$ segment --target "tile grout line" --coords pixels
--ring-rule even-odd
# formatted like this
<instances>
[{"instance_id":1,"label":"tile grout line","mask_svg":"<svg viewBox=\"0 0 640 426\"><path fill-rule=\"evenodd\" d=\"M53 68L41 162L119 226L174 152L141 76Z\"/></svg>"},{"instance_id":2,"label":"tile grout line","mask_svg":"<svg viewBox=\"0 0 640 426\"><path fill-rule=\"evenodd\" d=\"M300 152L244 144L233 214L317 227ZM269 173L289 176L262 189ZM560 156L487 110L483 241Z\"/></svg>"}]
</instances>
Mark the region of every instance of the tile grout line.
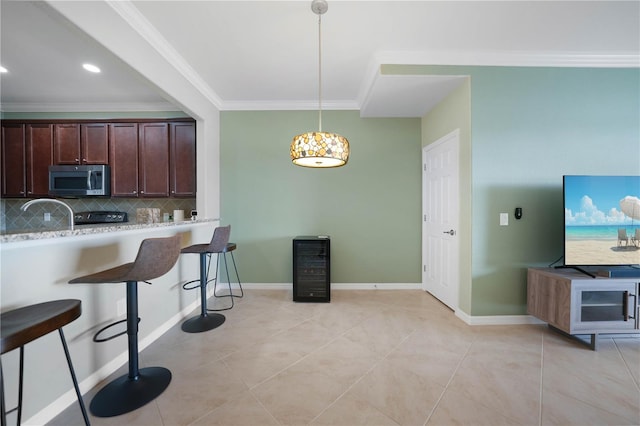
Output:
<instances>
[{"instance_id":1,"label":"tile grout line","mask_svg":"<svg viewBox=\"0 0 640 426\"><path fill-rule=\"evenodd\" d=\"M469 345L467 349L456 366L442 392L432 408L423 425L426 426L433 415L444 396L458 371L466 358L472 347L474 343L476 338L474 337L473 341Z\"/></svg>"},{"instance_id":2,"label":"tile grout line","mask_svg":"<svg viewBox=\"0 0 640 426\"><path fill-rule=\"evenodd\" d=\"M275 377L306 359L316 352L326 347L344 335L355 327L355 324L354 326L338 334L327 342L280 370L269 377L250 387L245 381L248 390L252 396L269 415L276 420L278 424L282 423L267 409L259 398L254 394L254 390L259 386ZM308 322L313 322L315 316L313 314L311 317L307 318L295 326ZM314 419L323 413L339 399L345 393L343 393L319 414ZM359 382L370 370L368 370L355 383ZM287 330L283 330L273 335L277 335L286 331ZM358 324L362 323L365 320L361 320ZM375 362L374 366L378 364ZM350 386L347 391L351 388Z\"/></svg>"},{"instance_id":3,"label":"tile grout line","mask_svg":"<svg viewBox=\"0 0 640 426\"><path fill-rule=\"evenodd\" d=\"M612 411L607 407L600 406L596 403L585 400L578 397L574 395L565 395L564 396L569 399L577 401L580 403L584 404L601 411L607 412L614 415L623 417L625 417L614 411ZM614 337L609 339L612 341L613 346L617 348ZM622 359L623 364L626 366L624 359ZM632 381L635 385L635 381L632 377ZM622 355L619 352L618 355Z\"/></svg>"},{"instance_id":4,"label":"tile grout line","mask_svg":"<svg viewBox=\"0 0 640 426\"><path fill-rule=\"evenodd\" d=\"M275 373L269 377L250 387L249 385L245 383L247 386L248 390L252 391L253 389L271 379L280 374L291 367L301 362L306 359L310 356L315 352L320 350L326 347L344 335L355 327L355 324L354 326L344 331L330 339L329 341L311 351L292 363ZM306 318L294 326L277 332L270 336L271 337L279 335L284 333L306 322L314 322L314 314L310 317ZM362 323L365 320L361 320L358 324Z\"/></svg>"},{"instance_id":5,"label":"tile grout line","mask_svg":"<svg viewBox=\"0 0 640 426\"><path fill-rule=\"evenodd\" d=\"M355 327L351 327L336 336L323 345L310 352L291 364L262 381L254 386L249 388L249 391L251 394L272 418L276 419L279 425L281 423L264 405L260 399L252 391L257 387L280 374L295 365L301 362L310 356L315 352L327 346L341 337L349 331ZM329 406L322 410L320 414L313 418L310 423L323 413L339 399L343 394L342 394L332 402ZM305 321L313 321L314 316L306 319ZM363 374L363 375L358 381L368 373L368 371Z\"/></svg>"},{"instance_id":6,"label":"tile grout line","mask_svg":"<svg viewBox=\"0 0 640 426\"><path fill-rule=\"evenodd\" d=\"M278 424L282 424L264 405L260 399L254 394L253 390L257 387L280 374L310 356L314 352L326 346L342 335L340 335L330 340L330 341L305 355L298 360L292 363L263 380L253 386L249 386L243 378L239 377L246 387L252 398L257 401L260 406L268 413L270 417L274 419ZM310 322L313 317L309 317L301 321L295 325L286 329L277 332L270 336L271 337L279 335L306 322ZM231 370L225 359L229 358L238 351L219 359L229 371ZM224 404L204 414L193 422L191 424L214 412L226 404Z\"/></svg>"},{"instance_id":7,"label":"tile grout line","mask_svg":"<svg viewBox=\"0 0 640 426\"><path fill-rule=\"evenodd\" d=\"M359 377L356 381L346 388L344 392L337 397L308 423L311 424L324 413L330 408L345 395L355 386L361 381L374 369L383 361L386 360L389 355L412 335L417 331L415 329L409 333L409 334L377 361L373 363L373 365ZM385 413L379 410L377 407L371 406L372 408L381 413L381 414L397 423L396 420L390 417ZM341 336L346 333L346 331L339 335Z\"/></svg>"},{"instance_id":8,"label":"tile grout line","mask_svg":"<svg viewBox=\"0 0 640 426\"><path fill-rule=\"evenodd\" d=\"M613 343L616 348L617 352L626 368L627 372L630 376L632 381L635 385L638 390L640 391L640 385L636 380L627 362L615 338L612 338Z\"/></svg>"}]
</instances>

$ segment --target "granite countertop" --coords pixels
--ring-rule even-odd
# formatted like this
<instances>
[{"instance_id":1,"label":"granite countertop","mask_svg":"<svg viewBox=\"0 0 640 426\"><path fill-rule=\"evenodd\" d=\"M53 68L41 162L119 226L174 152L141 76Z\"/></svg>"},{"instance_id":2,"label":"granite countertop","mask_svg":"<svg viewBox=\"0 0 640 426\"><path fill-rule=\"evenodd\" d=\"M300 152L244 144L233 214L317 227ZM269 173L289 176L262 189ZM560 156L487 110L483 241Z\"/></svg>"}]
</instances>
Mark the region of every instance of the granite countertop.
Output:
<instances>
[{"instance_id":1,"label":"granite countertop","mask_svg":"<svg viewBox=\"0 0 640 426\"><path fill-rule=\"evenodd\" d=\"M189 220L178 222L165 222L144 224L130 223L132 222L113 224L76 225L74 230L65 229L45 230L3 231L0 235L0 243L7 243L24 241L49 239L59 237L65 237L107 233L112 232L156 228L193 225L212 222L220 220L219 219L205 219Z\"/></svg>"}]
</instances>

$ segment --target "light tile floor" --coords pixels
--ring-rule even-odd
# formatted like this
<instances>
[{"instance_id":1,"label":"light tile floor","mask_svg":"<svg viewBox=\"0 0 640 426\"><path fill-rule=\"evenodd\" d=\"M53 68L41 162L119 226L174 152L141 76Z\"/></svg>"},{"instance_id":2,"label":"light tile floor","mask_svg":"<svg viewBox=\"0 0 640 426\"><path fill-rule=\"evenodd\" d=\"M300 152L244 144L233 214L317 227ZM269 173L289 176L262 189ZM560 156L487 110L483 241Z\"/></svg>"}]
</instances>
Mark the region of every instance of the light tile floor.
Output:
<instances>
[{"instance_id":1,"label":"light tile floor","mask_svg":"<svg viewBox=\"0 0 640 426\"><path fill-rule=\"evenodd\" d=\"M169 387L158 399L131 413L111 418L90 417L93 425L502 425L640 425L640 338L602 338L596 352L541 325L513 326L468 326L429 294L421 291L333 291L331 303L292 303L290 290L247 290L233 310L225 312L226 322L216 330L195 334L183 333L178 324L140 354L141 367L158 365L169 368L174 376ZM82 417L75 403L53 420L50 425L82 425ZM84 396L87 405L101 385ZM126 373L125 366L112 377Z\"/></svg>"}]
</instances>

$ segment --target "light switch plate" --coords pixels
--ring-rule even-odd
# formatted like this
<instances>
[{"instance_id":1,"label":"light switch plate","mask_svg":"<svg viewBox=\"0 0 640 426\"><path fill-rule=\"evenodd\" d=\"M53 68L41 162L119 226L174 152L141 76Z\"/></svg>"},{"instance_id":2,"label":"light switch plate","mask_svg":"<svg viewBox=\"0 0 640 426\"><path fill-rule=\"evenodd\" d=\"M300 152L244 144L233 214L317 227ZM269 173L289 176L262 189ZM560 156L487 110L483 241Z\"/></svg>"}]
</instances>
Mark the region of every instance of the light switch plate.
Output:
<instances>
[{"instance_id":1,"label":"light switch plate","mask_svg":"<svg viewBox=\"0 0 640 426\"><path fill-rule=\"evenodd\" d=\"M508 226L509 217L508 213L500 213L500 226Z\"/></svg>"}]
</instances>

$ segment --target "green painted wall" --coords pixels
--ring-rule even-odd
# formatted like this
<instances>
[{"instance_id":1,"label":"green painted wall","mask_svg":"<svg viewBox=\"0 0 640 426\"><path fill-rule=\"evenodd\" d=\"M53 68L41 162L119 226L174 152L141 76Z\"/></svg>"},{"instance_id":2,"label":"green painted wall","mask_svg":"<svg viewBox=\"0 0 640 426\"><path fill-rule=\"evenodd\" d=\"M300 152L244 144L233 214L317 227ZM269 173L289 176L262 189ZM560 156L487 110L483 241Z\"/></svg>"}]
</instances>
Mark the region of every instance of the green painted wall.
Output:
<instances>
[{"instance_id":1,"label":"green painted wall","mask_svg":"<svg viewBox=\"0 0 640 426\"><path fill-rule=\"evenodd\" d=\"M471 76L472 226L472 279L471 314L475 316L524 314L526 310L526 268L532 266L547 266L562 256L562 175L570 174L640 174L640 69L473 67L383 66L384 73L409 74L446 74ZM499 212L510 213L510 226L498 226ZM523 207L523 218L519 221L514 220L513 211L516 206ZM461 112L451 111L448 120L453 120Z\"/></svg>"},{"instance_id":2,"label":"green painted wall","mask_svg":"<svg viewBox=\"0 0 640 426\"><path fill-rule=\"evenodd\" d=\"M311 169L294 166L289 158L289 146L293 136L317 128L318 113L313 111L221 112L221 223L232 225L232 240L238 243L237 257L243 281L255 283L292 283L291 239L298 235L327 235L331 237L332 283L419 283L421 279L420 265L421 229L421 142L420 119L360 119L358 111L323 111L323 130L338 132L349 139L352 154L347 165L336 169Z\"/></svg>"},{"instance_id":3,"label":"green painted wall","mask_svg":"<svg viewBox=\"0 0 640 426\"><path fill-rule=\"evenodd\" d=\"M526 266L547 266L562 255L563 215L561 188L563 174L640 174L640 71L636 69L498 68L479 68L472 73L472 111L474 198L474 270L472 314L477 315L524 313L526 301ZM500 211L512 213L516 205L523 208L523 219L507 227L496 226Z\"/></svg>"}]
</instances>

